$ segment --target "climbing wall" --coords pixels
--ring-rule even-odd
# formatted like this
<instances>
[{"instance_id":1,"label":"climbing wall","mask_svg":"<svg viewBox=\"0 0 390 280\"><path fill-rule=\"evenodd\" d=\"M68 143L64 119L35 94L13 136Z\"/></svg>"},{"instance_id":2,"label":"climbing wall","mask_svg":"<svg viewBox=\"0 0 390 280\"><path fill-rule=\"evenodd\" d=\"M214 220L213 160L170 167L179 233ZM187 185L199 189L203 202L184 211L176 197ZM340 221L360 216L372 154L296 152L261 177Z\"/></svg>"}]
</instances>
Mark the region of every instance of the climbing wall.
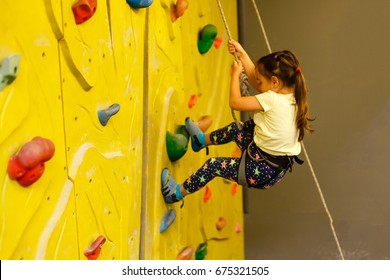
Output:
<instances>
[{"instance_id":1,"label":"climbing wall","mask_svg":"<svg viewBox=\"0 0 390 280\"><path fill-rule=\"evenodd\" d=\"M242 197L241 186L236 193L237 184L218 178L212 181L203 189L185 198L183 208L180 203L167 206L162 199L159 187L162 168L169 168L178 182L182 182L200 167L211 156L231 156L235 150L235 144L210 148L210 153L208 157L204 150L194 154L189 145L187 152L177 160L171 162L166 149L166 132L173 134L184 125L184 121L187 116L196 121L206 115L210 115L213 121L209 131L228 124L233 121L228 104L231 57L226 48L227 36L216 1L189 1L188 7L183 16L173 22L169 18L171 7L176 1L162 0L149 7L148 58L148 102L149 120L147 128L147 150L149 162L146 168L148 190L146 196L145 259L174 259L184 248L192 248L195 252L201 244L206 243L207 247L206 259L240 259L244 258L243 247L243 229ZM201 54L198 49L198 39L202 37L206 25L213 25L218 30L216 43L206 52ZM221 1L232 35L237 36L236 15L236 1ZM160 221L166 211L172 209L176 211L176 219L169 229L159 234ZM216 223L220 220L225 221L225 226L218 231ZM223 42L218 48L218 40Z\"/></svg>"},{"instance_id":2,"label":"climbing wall","mask_svg":"<svg viewBox=\"0 0 390 280\"><path fill-rule=\"evenodd\" d=\"M179 159L173 160L168 156L166 136L168 132L174 135L187 116L197 120L206 114L214 119L209 130L228 124L232 120L228 106L229 70L232 58L226 51L227 36L216 3L205 5L199 1L189 1L188 6L173 21L171 11L177 0L134 1L71 1L43 0L30 6L6 0L0 2L0 11L6 11L0 19L0 174L0 259L175 259L184 247L193 248L190 258L194 259L196 250L200 244L207 245L207 253L202 252L206 259L243 259L243 224L241 187L221 179L214 180L203 190L185 199L185 205L166 205L162 199L160 177L162 168L169 167L178 180L183 180L203 164L208 157L203 151L195 154L190 148L181 154ZM208 24L214 25L223 44L218 48L213 46L202 55L198 50L198 34ZM226 0L222 2L232 33L236 36L236 4ZM176 219L164 232L160 233L160 222L168 209L176 210ZM210 156L231 155L235 149L234 144L210 149ZM216 225L219 220L221 225L218 231Z\"/></svg>"}]
</instances>

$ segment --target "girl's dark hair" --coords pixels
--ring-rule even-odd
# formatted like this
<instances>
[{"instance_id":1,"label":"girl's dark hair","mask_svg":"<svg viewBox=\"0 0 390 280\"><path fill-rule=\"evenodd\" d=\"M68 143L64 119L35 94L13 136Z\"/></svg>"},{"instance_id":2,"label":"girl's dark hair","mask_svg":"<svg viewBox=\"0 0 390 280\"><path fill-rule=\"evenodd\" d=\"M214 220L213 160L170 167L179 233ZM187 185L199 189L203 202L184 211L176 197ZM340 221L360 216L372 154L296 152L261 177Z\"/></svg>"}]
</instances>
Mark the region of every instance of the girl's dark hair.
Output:
<instances>
[{"instance_id":1,"label":"girl's dark hair","mask_svg":"<svg viewBox=\"0 0 390 280\"><path fill-rule=\"evenodd\" d=\"M282 81L285 86L294 88L295 99L297 106L296 123L299 133L298 141L302 141L306 130L310 133L314 131L308 122L314 120L309 118L307 96L308 92L304 76L300 68L298 59L291 51L285 50L280 52L275 52L260 58L257 63L260 73L270 80L272 76L275 76Z\"/></svg>"}]
</instances>

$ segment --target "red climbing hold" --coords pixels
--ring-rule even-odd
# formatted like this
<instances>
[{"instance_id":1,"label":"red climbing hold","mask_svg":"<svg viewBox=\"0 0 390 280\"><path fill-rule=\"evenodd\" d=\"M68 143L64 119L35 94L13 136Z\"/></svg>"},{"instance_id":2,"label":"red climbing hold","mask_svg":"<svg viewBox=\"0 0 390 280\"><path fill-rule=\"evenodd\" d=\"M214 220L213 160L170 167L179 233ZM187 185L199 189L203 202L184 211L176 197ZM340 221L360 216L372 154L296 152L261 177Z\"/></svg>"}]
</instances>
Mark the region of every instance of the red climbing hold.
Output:
<instances>
[{"instance_id":1,"label":"red climbing hold","mask_svg":"<svg viewBox=\"0 0 390 280\"><path fill-rule=\"evenodd\" d=\"M35 137L29 142L23 145L23 146L17 154L11 156L8 163L8 167L7 171L11 179L16 180L23 186L29 186L40 178L44 171L45 167L45 162L51 159L54 154L55 150L54 144L51 140L40 137Z\"/></svg>"},{"instance_id":2,"label":"red climbing hold","mask_svg":"<svg viewBox=\"0 0 390 280\"><path fill-rule=\"evenodd\" d=\"M103 236L99 236L89 247L89 248L84 251L84 255L89 259L87 260L95 260L99 257L102 247L106 240L107 239Z\"/></svg>"},{"instance_id":3,"label":"red climbing hold","mask_svg":"<svg viewBox=\"0 0 390 280\"><path fill-rule=\"evenodd\" d=\"M76 23L76 24L80 24L86 21L92 17L95 13L97 8L97 0L78 0L72 7L72 9Z\"/></svg>"}]
</instances>

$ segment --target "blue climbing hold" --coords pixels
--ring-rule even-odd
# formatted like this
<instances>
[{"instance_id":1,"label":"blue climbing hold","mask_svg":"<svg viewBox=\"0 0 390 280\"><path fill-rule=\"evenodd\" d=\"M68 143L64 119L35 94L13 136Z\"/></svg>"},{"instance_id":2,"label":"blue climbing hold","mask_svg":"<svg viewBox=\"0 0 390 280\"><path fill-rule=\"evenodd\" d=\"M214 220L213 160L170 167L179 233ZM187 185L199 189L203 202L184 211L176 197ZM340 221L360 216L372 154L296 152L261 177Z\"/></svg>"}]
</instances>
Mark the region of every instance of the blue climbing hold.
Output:
<instances>
[{"instance_id":1,"label":"blue climbing hold","mask_svg":"<svg viewBox=\"0 0 390 280\"><path fill-rule=\"evenodd\" d=\"M176 212L174 209L170 209L166 211L161 221L160 226L160 233L164 232L174 221L176 217Z\"/></svg>"},{"instance_id":2,"label":"blue climbing hold","mask_svg":"<svg viewBox=\"0 0 390 280\"><path fill-rule=\"evenodd\" d=\"M108 108L104 110L99 110L98 113L98 117L101 124L101 125L106 126L106 125L108 122L108 120L120 110L120 105L116 103L114 104L113 104Z\"/></svg>"},{"instance_id":3,"label":"blue climbing hold","mask_svg":"<svg viewBox=\"0 0 390 280\"><path fill-rule=\"evenodd\" d=\"M129 5L134 8L145 8L150 6L153 2L153 0L126 0Z\"/></svg>"}]
</instances>

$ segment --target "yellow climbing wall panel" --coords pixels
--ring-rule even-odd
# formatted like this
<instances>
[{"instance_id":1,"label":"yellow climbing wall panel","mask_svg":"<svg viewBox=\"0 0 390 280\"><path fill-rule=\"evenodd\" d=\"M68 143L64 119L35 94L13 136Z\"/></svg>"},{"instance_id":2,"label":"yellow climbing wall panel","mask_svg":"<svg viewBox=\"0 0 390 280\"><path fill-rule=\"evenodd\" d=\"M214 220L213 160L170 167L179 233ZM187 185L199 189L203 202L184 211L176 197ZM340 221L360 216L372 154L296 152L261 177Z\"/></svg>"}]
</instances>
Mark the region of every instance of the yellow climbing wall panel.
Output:
<instances>
[{"instance_id":1,"label":"yellow climbing wall panel","mask_svg":"<svg viewBox=\"0 0 390 280\"><path fill-rule=\"evenodd\" d=\"M235 149L234 144L211 148L208 156L202 151L195 154L190 148L182 158L172 163L167 156L165 137L167 131L174 132L177 125L182 125L186 116L197 119L204 115L211 115L214 120L210 130L227 124L232 120L228 103L231 56L226 49L227 36L216 2L190 1L184 15L173 23L170 18L171 7L177 0L157 0L147 9L133 9L124 1L97 1L96 13L85 22L77 25L71 8L77 1L42 0L31 6L8 0L2 0L0 6L3 15L0 19L0 61L14 54L21 55L16 79L0 90L0 209L0 259L86 259L83 252L101 235L106 239L98 259L174 259L183 247L190 246L195 250L200 243L208 241L208 253L206 259L243 259L243 231L236 232L237 225L243 229L242 196L241 188L232 195L233 183L217 178L207 185L212 194L209 202L202 201L205 189L185 199L185 205L166 205L161 195L160 175L163 167L169 167L180 182L198 168L210 156L230 156ZM46 162L43 176L30 186L24 187L7 175L8 160L37 135L51 140L55 147L54 156ZM215 25L223 42L220 48L213 48L202 56L197 49L198 31L207 24ZM236 1L222 1L233 36L237 36ZM160 220L167 209L177 210L176 221L164 233L159 233ZM117 103L121 109L104 125L99 121L98 111L106 109ZM226 227L218 231L214 225L222 216L226 221ZM187 104L192 95L199 96L196 105L190 109Z\"/></svg>"},{"instance_id":2,"label":"yellow climbing wall panel","mask_svg":"<svg viewBox=\"0 0 390 280\"><path fill-rule=\"evenodd\" d=\"M206 259L240 259L244 258L243 245L243 232L236 232L236 228L243 228L242 197L241 188L234 196L232 193L233 183L217 178L206 185L211 192L211 199L205 203L203 199L206 188L185 198L184 208L180 208L181 203L166 205L161 197L160 185L162 168L168 167L178 182L182 182L200 167L210 156L231 156L236 148L234 144L210 148L210 155L206 156L204 150L194 154L190 147L184 156L173 163L169 160L165 145L165 135L167 131L174 133L177 126L183 125L187 115L196 121L205 115L211 115L214 120L210 130L227 125L233 120L228 103L230 76L230 67L233 60L226 47L227 35L216 1L189 1L188 8L183 16L173 22L169 18L171 6L177 1L169 0L156 1L149 9L148 26L148 106L149 114L147 140L148 165L146 171L147 176L145 241L144 252L146 259L175 259L183 248L190 247L195 251L200 243L207 242L208 247ZM220 48L213 47L205 54L200 54L197 47L199 31L208 24L215 25L223 42ZM221 1L232 34L237 36L236 1ZM175 221L167 230L160 234L159 229L161 219L167 209L175 209L177 214ZM216 229L216 224L220 217L226 219L226 226L220 231ZM189 109L188 102L193 94L199 96L195 105Z\"/></svg>"},{"instance_id":3,"label":"yellow climbing wall panel","mask_svg":"<svg viewBox=\"0 0 390 280\"><path fill-rule=\"evenodd\" d=\"M0 259L75 259L79 258L74 194L67 177L67 167L65 151L62 109L61 76L58 61L59 56L57 39L48 20L48 11L43 2L32 5L26 5L12 1L0 1L0 8L2 14L0 21L0 61L12 54L20 54L20 61L18 75L12 84L5 87L0 93L0 171L1 193L0 229ZM52 159L46 163L45 170L41 178L31 186L25 187L20 186L17 181L10 179L7 173L7 167L10 156L17 153L23 145L36 136L40 136L49 139L55 143L55 153Z\"/></svg>"},{"instance_id":4,"label":"yellow climbing wall panel","mask_svg":"<svg viewBox=\"0 0 390 280\"><path fill-rule=\"evenodd\" d=\"M62 83L67 160L69 169L68 176L75 190L79 245L79 252L81 259L85 258L83 252L98 236L106 237L99 259L137 259L139 254L142 165L143 71L143 51L145 11L134 13L125 1L98 1L97 11L88 21L76 25L69 1L62 1L64 35L60 41ZM108 108L113 104L119 104L120 108L119 112L110 118L106 126L100 124L97 112Z\"/></svg>"}]
</instances>

